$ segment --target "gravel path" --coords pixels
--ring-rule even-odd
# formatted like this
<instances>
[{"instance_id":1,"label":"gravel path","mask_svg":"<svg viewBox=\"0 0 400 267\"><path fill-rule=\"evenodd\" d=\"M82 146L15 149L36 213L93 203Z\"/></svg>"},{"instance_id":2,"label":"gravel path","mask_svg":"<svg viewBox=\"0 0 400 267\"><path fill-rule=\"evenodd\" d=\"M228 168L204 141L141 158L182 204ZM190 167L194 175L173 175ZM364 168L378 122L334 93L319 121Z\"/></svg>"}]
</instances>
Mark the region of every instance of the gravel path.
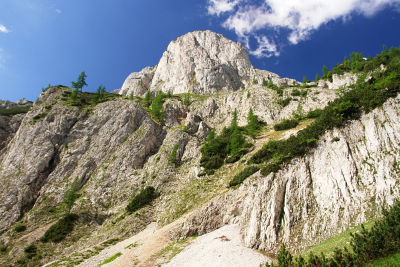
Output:
<instances>
[{"instance_id":1,"label":"gravel path","mask_svg":"<svg viewBox=\"0 0 400 267\"><path fill-rule=\"evenodd\" d=\"M226 225L217 230L199 237L195 240L179 254L172 259L168 264L163 265L163 267L202 267L206 266L221 267L258 267L268 261L269 258L262 254L254 250L244 246L241 240L239 226L235 225Z\"/></svg>"}]
</instances>

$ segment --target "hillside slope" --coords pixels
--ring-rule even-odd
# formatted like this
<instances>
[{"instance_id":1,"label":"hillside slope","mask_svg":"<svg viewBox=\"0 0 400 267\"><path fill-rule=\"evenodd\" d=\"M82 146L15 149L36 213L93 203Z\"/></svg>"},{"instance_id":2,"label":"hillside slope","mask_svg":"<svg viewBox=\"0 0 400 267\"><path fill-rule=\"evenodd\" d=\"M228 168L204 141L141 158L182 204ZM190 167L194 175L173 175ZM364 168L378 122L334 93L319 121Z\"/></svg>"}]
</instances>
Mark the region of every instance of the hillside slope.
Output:
<instances>
[{"instance_id":1,"label":"hillside slope","mask_svg":"<svg viewBox=\"0 0 400 267\"><path fill-rule=\"evenodd\" d=\"M1 264L14 264L18 261L33 266L53 262L56 266L77 265L94 256L119 241L131 238L156 222L157 229L172 223L166 244L198 234L202 235L229 224L238 224L244 245L274 254L282 242L287 243L292 251L300 251L350 227L380 216L381 206L390 205L399 194L398 183L399 178L400 112L399 97L388 99L384 105L347 122L341 127L326 131L305 156L293 158L277 171L264 176L259 171L236 187L227 187L232 178L248 166L247 161L269 141L286 139L312 124L316 117L305 119L308 112L328 106L358 80L355 73L334 74L324 80L303 84L251 66L247 53L242 46L214 33L208 31L190 33L179 38L171 43L158 65L130 75L118 92L99 100L92 93L79 93L76 100L72 98L73 90L62 86L48 88L43 92L12 135L4 141L4 147L0 156L0 181L5 190L0 190L0 226ZM226 132L232 123L237 112L238 129L245 133L244 140L249 144L244 155L211 171L207 171L201 161L204 144L212 128L217 135ZM41 237L53 225L63 220L68 213L76 215L71 232L57 242L40 242ZM154 187L157 198L136 212L128 212L125 207L143 188ZM254 139L246 133L247 118L250 108L262 123ZM298 126L290 130L274 131L272 125L293 117L303 118ZM154 113L156 97L161 90L165 93L161 100L162 114ZM36 255L30 258L24 249L32 243L36 248ZM72 205L67 206L71 190L75 193ZM150 92L152 104L141 97Z\"/></svg>"}]
</instances>

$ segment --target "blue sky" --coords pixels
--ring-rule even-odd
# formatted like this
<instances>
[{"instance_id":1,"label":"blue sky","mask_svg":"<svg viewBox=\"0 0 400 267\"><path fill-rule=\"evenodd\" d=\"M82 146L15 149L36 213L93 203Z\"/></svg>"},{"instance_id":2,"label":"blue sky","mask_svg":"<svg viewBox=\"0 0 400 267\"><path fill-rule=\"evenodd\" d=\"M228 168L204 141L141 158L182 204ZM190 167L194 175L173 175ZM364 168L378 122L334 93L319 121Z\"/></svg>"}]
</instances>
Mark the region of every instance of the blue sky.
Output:
<instances>
[{"instance_id":1,"label":"blue sky","mask_svg":"<svg viewBox=\"0 0 400 267\"><path fill-rule=\"evenodd\" d=\"M373 56L380 52L383 44L389 46L400 46L400 15L399 0L213 0L149 0L145 1L127 0L0 0L0 99L17 100L24 97L34 101L41 92L41 88L51 84L60 84L69 85L84 70L87 75L88 91L94 91L101 83L109 90L120 88L128 74L156 64L170 41L190 31L208 29L222 34L235 41L240 41L250 50L250 59L256 67L269 70L285 77L292 77L302 81L303 74L312 80L317 72L321 73L324 64L330 68L354 51L361 52L366 56Z\"/></svg>"}]
</instances>

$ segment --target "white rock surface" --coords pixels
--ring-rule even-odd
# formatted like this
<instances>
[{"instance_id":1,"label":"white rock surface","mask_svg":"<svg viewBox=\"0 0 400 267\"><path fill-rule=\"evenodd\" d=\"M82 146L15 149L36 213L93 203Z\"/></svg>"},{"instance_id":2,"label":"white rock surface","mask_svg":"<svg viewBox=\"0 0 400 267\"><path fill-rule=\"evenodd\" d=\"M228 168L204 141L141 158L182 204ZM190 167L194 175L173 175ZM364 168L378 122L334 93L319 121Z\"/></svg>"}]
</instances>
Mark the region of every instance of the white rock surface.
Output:
<instances>
[{"instance_id":1,"label":"white rock surface","mask_svg":"<svg viewBox=\"0 0 400 267\"><path fill-rule=\"evenodd\" d=\"M116 92L122 95L130 96L131 95L138 96L142 96L150 89L150 85L154 74L155 68L147 67L145 68L139 72L135 72L130 74L126 79L124 83L121 88Z\"/></svg>"},{"instance_id":2,"label":"white rock surface","mask_svg":"<svg viewBox=\"0 0 400 267\"><path fill-rule=\"evenodd\" d=\"M182 228L171 232L171 235L182 236L189 236L195 233L204 234L220 227L229 222L239 222L245 244L250 247L276 252L281 242L285 242L293 251L302 251L308 246L318 243L349 228L380 215L380 207L390 205L396 197L400 196L399 184L400 180L400 124L400 97L386 101L383 107L363 116L360 121L353 121L343 128L330 131L323 135L314 151L301 159L295 159L277 173L263 177L258 173L247 179L239 189L230 191L226 194L216 198L186 221ZM333 141L336 136L340 141Z\"/></svg>"},{"instance_id":3,"label":"white rock surface","mask_svg":"<svg viewBox=\"0 0 400 267\"><path fill-rule=\"evenodd\" d=\"M172 259L168 264L162 265L164 267L184 267L188 266L195 267L211 266L220 267L258 267L270 260L264 255L256 251L245 246L241 240L240 231L240 226L233 224L224 226L214 231L199 237L195 240L179 254Z\"/></svg>"}]
</instances>

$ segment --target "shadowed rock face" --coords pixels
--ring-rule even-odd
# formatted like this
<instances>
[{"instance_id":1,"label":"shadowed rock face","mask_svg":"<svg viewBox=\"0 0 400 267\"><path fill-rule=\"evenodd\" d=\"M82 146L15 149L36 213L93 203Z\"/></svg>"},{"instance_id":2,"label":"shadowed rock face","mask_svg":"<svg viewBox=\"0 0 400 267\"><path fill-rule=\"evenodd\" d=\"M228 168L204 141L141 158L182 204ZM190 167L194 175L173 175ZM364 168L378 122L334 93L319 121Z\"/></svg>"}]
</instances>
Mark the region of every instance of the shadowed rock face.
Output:
<instances>
[{"instance_id":1,"label":"shadowed rock face","mask_svg":"<svg viewBox=\"0 0 400 267\"><path fill-rule=\"evenodd\" d=\"M152 120L146 111L137 103L130 101L111 101L97 105L92 111L80 111L76 108L72 108L60 103L55 104L63 89L50 88L39 99L40 104L34 106L32 110L26 115L22 124L9 146L0 164L1 168L0 175L4 189L0 193L0 210L2 215L0 219L0 231L4 231L8 226L17 220L27 211L31 209L40 195L45 194L54 200L53 204L61 202L63 194L67 186L77 177L80 187L86 184L90 177L96 169L107 161L118 150L125 153L128 160L118 167L133 170L142 167L149 155L156 152L162 142L164 134L162 128ZM32 117L47 111L44 107L53 104L51 108L43 119L36 121ZM93 192L92 196L95 202L104 197L105 191L99 193ZM130 143L124 142L130 138L135 138ZM113 173L118 174L118 168L114 168ZM121 180L130 173L125 173Z\"/></svg>"}]
</instances>

